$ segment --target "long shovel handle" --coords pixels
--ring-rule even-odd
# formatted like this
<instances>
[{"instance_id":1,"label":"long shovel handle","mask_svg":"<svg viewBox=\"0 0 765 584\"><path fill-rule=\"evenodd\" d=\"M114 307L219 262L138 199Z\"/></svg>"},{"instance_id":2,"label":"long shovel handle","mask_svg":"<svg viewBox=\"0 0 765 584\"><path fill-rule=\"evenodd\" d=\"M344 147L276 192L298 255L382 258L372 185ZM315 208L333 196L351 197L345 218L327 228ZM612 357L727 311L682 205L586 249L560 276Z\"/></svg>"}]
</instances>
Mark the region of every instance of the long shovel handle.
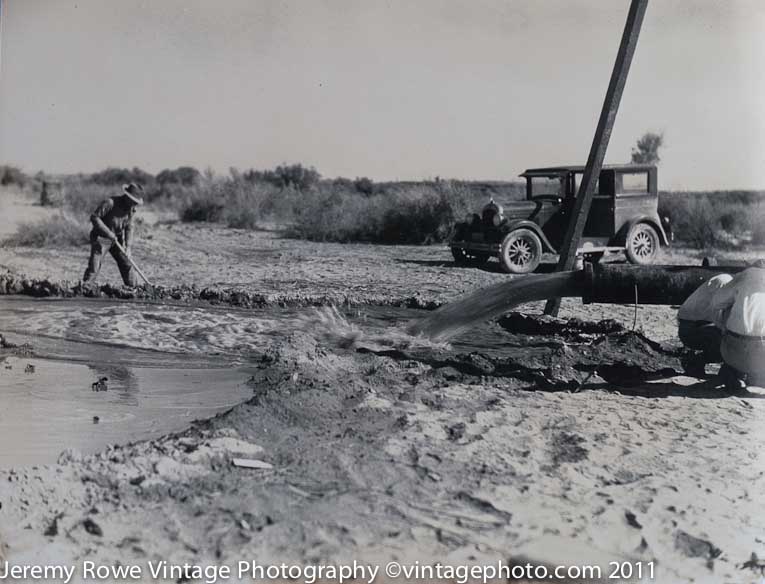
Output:
<instances>
[{"instance_id":1,"label":"long shovel handle","mask_svg":"<svg viewBox=\"0 0 765 584\"><path fill-rule=\"evenodd\" d=\"M118 241L114 240L114 245L124 254L131 265L137 272L145 282L146 284L151 285L151 283L138 266L132 258L126 251L122 245Z\"/></svg>"}]
</instances>

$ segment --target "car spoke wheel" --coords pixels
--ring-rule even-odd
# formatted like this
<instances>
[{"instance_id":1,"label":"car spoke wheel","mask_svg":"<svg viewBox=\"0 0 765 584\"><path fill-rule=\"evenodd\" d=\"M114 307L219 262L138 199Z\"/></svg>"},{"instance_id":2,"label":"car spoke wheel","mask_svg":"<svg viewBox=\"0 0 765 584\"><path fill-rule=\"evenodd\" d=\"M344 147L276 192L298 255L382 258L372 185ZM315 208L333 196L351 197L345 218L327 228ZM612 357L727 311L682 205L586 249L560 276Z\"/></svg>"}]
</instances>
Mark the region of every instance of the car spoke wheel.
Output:
<instances>
[{"instance_id":1,"label":"car spoke wheel","mask_svg":"<svg viewBox=\"0 0 765 584\"><path fill-rule=\"evenodd\" d=\"M628 259L631 263L641 265L651 263L658 254L660 243L658 235L655 229L647 223L638 223L631 228L627 236L626 245L626 254Z\"/></svg>"},{"instance_id":2,"label":"car spoke wheel","mask_svg":"<svg viewBox=\"0 0 765 584\"><path fill-rule=\"evenodd\" d=\"M517 229L508 234L503 241L501 248L500 258L500 262L504 270L510 273L522 274L534 271L538 266L541 260L542 252L542 246L540 238L530 229Z\"/></svg>"}]
</instances>

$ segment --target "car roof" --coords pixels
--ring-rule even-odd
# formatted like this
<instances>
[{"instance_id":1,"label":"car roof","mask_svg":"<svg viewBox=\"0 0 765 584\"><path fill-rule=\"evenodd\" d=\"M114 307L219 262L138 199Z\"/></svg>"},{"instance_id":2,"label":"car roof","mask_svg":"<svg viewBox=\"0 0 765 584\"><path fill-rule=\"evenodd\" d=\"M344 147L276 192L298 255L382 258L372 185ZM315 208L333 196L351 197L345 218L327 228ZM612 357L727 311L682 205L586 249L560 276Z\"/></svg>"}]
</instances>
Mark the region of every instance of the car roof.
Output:
<instances>
[{"instance_id":1,"label":"car roof","mask_svg":"<svg viewBox=\"0 0 765 584\"><path fill-rule=\"evenodd\" d=\"M544 177L565 175L571 172L584 172L586 166L578 165L573 165L569 166L564 166L548 167L528 169L518 176L525 177ZM656 168L654 165L646 164L611 164L602 166L603 170L647 171Z\"/></svg>"}]
</instances>

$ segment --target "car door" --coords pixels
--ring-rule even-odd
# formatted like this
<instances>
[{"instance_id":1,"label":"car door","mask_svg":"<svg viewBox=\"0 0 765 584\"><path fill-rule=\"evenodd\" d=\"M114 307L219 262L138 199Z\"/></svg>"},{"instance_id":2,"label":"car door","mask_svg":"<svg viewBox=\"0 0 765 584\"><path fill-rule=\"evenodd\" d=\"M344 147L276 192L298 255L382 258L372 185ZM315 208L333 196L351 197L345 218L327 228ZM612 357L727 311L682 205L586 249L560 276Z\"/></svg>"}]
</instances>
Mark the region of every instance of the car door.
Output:
<instances>
[{"instance_id":1,"label":"car door","mask_svg":"<svg viewBox=\"0 0 765 584\"><path fill-rule=\"evenodd\" d=\"M559 247L566 231L574 199L571 195L569 184L569 175L564 174L545 178L551 184L556 184L556 190L545 195L544 200L536 199L540 206L533 219L541 228L550 243L555 247Z\"/></svg>"},{"instance_id":2,"label":"car door","mask_svg":"<svg viewBox=\"0 0 765 584\"><path fill-rule=\"evenodd\" d=\"M615 181L615 190L616 194L614 215L615 229L614 233L636 218L641 217L656 217L657 197L651 183L652 179L651 174L648 170L637 170L635 171L623 171L616 174Z\"/></svg>"},{"instance_id":3,"label":"car door","mask_svg":"<svg viewBox=\"0 0 765 584\"><path fill-rule=\"evenodd\" d=\"M601 240L604 245L612 235L614 227L614 212L615 206L614 191L609 186L613 181L613 171L604 170L596 183L588 217L583 233L584 238ZM582 173L575 173L574 177L577 194L581 184Z\"/></svg>"}]
</instances>

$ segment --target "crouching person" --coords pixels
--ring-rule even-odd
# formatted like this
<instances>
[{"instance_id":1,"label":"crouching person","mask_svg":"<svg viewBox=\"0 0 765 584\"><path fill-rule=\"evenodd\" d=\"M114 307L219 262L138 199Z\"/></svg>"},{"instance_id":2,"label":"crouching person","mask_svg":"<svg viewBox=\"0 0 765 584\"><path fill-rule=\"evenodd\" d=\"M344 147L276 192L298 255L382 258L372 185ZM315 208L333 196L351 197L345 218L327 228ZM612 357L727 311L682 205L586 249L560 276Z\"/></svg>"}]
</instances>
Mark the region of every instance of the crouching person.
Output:
<instances>
[{"instance_id":1,"label":"crouching person","mask_svg":"<svg viewBox=\"0 0 765 584\"><path fill-rule=\"evenodd\" d=\"M108 251L116 261L125 286L135 286L135 278L132 267L126 254L130 253L132 241L132 220L136 206L142 204L142 200L139 196L143 189L134 182L123 186L123 194L103 201L96 209L91 216L92 230L90 234L91 250L89 262L83 277L84 283L93 280L98 276L101 265L104 251Z\"/></svg>"},{"instance_id":2,"label":"crouching person","mask_svg":"<svg viewBox=\"0 0 765 584\"><path fill-rule=\"evenodd\" d=\"M765 260L758 260L754 265L739 273L724 287L717 292L713 299L713 308L720 311L724 316L723 321L724 330L721 343L721 354L724 363L719 375L730 390L742 389L748 386L765 387Z\"/></svg>"},{"instance_id":3,"label":"crouching person","mask_svg":"<svg viewBox=\"0 0 765 584\"><path fill-rule=\"evenodd\" d=\"M678 325L678 337L684 346L698 352L683 359L683 368L687 374L696 377L703 377L705 373L705 364L710 363L718 363L722 361L720 349L722 337L722 332L719 327L721 316L719 310L713 307L713 299L718 291L722 289L732 280L732 276L725 274L721 274L710 279L700 286L681 306L677 313Z\"/></svg>"}]
</instances>

